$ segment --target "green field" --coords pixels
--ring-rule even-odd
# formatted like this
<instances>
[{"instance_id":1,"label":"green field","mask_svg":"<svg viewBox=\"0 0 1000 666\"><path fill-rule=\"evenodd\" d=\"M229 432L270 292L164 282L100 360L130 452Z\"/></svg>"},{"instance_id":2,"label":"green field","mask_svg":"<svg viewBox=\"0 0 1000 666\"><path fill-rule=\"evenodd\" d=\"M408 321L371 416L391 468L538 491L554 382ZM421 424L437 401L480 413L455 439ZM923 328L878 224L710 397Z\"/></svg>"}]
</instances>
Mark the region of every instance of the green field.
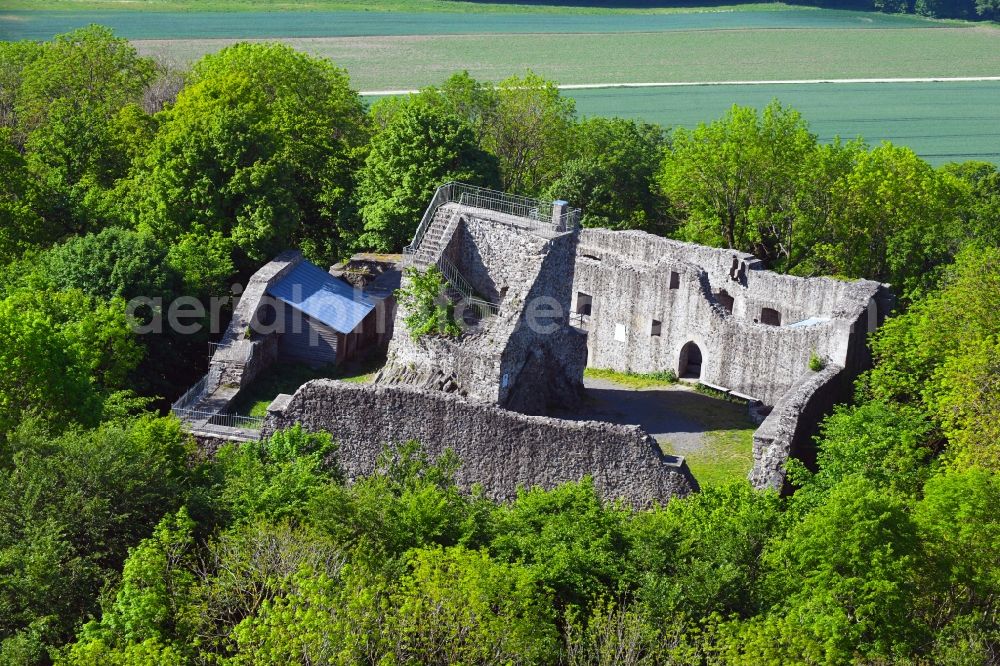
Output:
<instances>
[{"instance_id":1,"label":"green field","mask_svg":"<svg viewBox=\"0 0 1000 666\"><path fill-rule=\"evenodd\" d=\"M645 119L667 125L695 126L700 122L719 117L734 103L760 108L775 98L799 110L822 141L828 141L837 135L847 138L862 136L871 143L887 140L909 147L933 164L951 161L980 160L1000 163L1000 82L940 82L932 83L771 85L753 86L702 86L638 89L605 89L567 92L576 99L578 113L592 116L615 115Z\"/></svg>"},{"instance_id":2,"label":"green field","mask_svg":"<svg viewBox=\"0 0 1000 666\"><path fill-rule=\"evenodd\" d=\"M531 69L562 84L884 77L993 76L1000 73L1000 28L970 28L863 30L732 30L580 35L491 35L301 38L282 40L299 49L328 58L349 71L354 86L365 91L408 89L439 83L452 73L465 69L476 78L495 81ZM236 41L222 40L137 40L140 52L182 65Z\"/></svg>"},{"instance_id":3,"label":"green field","mask_svg":"<svg viewBox=\"0 0 1000 666\"><path fill-rule=\"evenodd\" d=\"M42 11L138 13L161 12L195 13L214 12L240 13L255 12L311 12L334 11L493 14L607 15L636 14L646 15L735 10L778 11L788 8L811 10L815 8L790 5L779 2L755 2L724 4L725 0L719 2L690 0L629 0L624 3L618 0L498 0L491 2L456 0L42 0L5 0L2 10L36 12Z\"/></svg>"},{"instance_id":4,"label":"green field","mask_svg":"<svg viewBox=\"0 0 1000 666\"><path fill-rule=\"evenodd\" d=\"M767 11L749 10L676 11L662 14L514 13L461 13L344 11L332 12L151 12L121 11L7 11L0 14L0 35L5 39L46 39L90 22L110 26L120 35L132 39L268 38L480 34L559 33L567 34L698 31L703 30L784 29L883 29L928 28L962 25L909 16L778 6Z\"/></svg>"},{"instance_id":5,"label":"green field","mask_svg":"<svg viewBox=\"0 0 1000 666\"><path fill-rule=\"evenodd\" d=\"M478 79L494 82L530 69L563 85L624 83L998 76L1000 72L1000 26L933 21L913 17L792 7L782 5L618 11L600 7L562 7L466 3L443 0L387 0L368 4L345 0L276 4L253 0L151 0L128 3L129 10L106 10L123 5L103 0L50 0L44 7L79 11L14 11L29 4L16 0L0 16L0 37L42 39L91 21L106 23L133 40L140 52L181 67L240 39L280 39L298 49L328 58L349 71L353 87L366 92L413 89L439 83L455 72L465 70ZM870 84L695 86L664 88L571 90L581 115L617 115L688 127L718 117L734 103L760 107L775 97L801 111L821 140L861 135L874 144L884 139L908 146L933 163L966 159L1000 160L1000 82L894 83ZM257 10L289 8L312 11L281 12L241 11L226 13L179 11L141 12L134 9L178 10L209 9ZM400 9L406 12L327 10Z\"/></svg>"}]
</instances>

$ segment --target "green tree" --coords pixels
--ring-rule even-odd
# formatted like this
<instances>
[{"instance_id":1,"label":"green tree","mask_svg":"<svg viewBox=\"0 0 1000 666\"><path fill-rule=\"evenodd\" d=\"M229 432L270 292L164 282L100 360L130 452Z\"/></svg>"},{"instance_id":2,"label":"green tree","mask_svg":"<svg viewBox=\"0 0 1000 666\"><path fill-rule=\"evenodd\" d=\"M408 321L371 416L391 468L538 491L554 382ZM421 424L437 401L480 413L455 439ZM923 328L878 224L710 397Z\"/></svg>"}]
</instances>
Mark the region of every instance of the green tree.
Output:
<instances>
[{"instance_id":1,"label":"green tree","mask_svg":"<svg viewBox=\"0 0 1000 666\"><path fill-rule=\"evenodd\" d=\"M659 510L637 513L630 524L630 577L636 582L639 610L656 624L667 625L681 621L694 625L712 614L750 616L759 610L761 581L769 571L761 557L764 551L784 530L779 498L773 493L759 493L744 482L709 488L682 501L671 501Z\"/></svg>"},{"instance_id":2,"label":"green tree","mask_svg":"<svg viewBox=\"0 0 1000 666\"><path fill-rule=\"evenodd\" d=\"M994 510L1000 500L1000 478L994 473L978 467L957 472L953 471L930 478L924 489L924 496L915 508L914 516L934 568L927 586L926 601L920 609L937 635L933 653L935 663L986 663L1000 646L1000 632L992 620L1000 609L1000 570L997 566L995 545L1000 537L1000 523Z\"/></svg>"},{"instance_id":3,"label":"green tree","mask_svg":"<svg viewBox=\"0 0 1000 666\"><path fill-rule=\"evenodd\" d=\"M422 214L437 187L447 181L459 181L495 187L497 180L496 160L478 148L473 132L460 118L437 107L426 104L416 96L403 108L395 113L384 129L375 135L364 168L359 172L357 197L364 230L355 245L385 251L397 251L409 242L417 228Z\"/></svg>"},{"instance_id":4,"label":"green tree","mask_svg":"<svg viewBox=\"0 0 1000 666\"><path fill-rule=\"evenodd\" d=\"M958 224L965 193L957 179L936 171L910 150L885 143L871 150L859 153L853 170L834 184L832 194L835 204L826 239L820 239L813 245L811 262L816 272L874 279L892 283L897 293L906 298L911 298L930 286L938 268L953 256L960 234Z\"/></svg>"},{"instance_id":5,"label":"green tree","mask_svg":"<svg viewBox=\"0 0 1000 666\"><path fill-rule=\"evenodd\" d=\"M0 641L14 640L35 633L41 642L55 647L70 638L77 625L97 610L98 593L119 576L129 549L149 535L164 513L176 510L188 494L195 468L189 467L189 441L175 419L144 416L125 425L107 424L93 431L75 430L54 437L38 421L26 421L8 436L0 458L0 562L5 584L0 587Z\"/></svg>"},{"instance_id":6,"label":"green tree","mask_svg":"<svg viewBox=\"0 0 1000 666\"><path fill-rule=\"evenodd\" d=\"M1000 304L1000 251L994 248L969 247L958 254L955 264L945 271L939 289L914 303L907 312L886 322L871 341L876 363L865 386L871 397L914 405L928 413L947 438L949 460L960 466L978 463L995 470L1000 463L1000 451L996 445L996 425L1000 407L1000 388L996 385L997 339L1000 334L995 314Z\"/></svg>"},{"instance_id":7,"label":"green tree","mask_svg":"<svg viewBox=\"0 0 1000 666\"><path fill-rule=\"evenodd\" d=\"M677 234L684 240L727 247L750 252L770 262L786 261L795 251L796 195L805 185L806 165L817 144L816 136L810 132L800 114L773 101L759 113L753 108L734 106L722 119L692 130L677 127L671 135L671 148L665 154L659 180L663 191L682 218Z\"/></svg>"},{"instance_id":8,"label":"green tree","mask_svg":"<svg viewBox=\"0 0 1000 666\"><path fill-rule=\"evenodd\" d=\"M55 427L63 428L72 423L94 424L100 419L103 400L112 392L125 387L126 377L141 359L141 350L135 341L121 301L103 302L76 291L46 291L20 290L0 301L0 437L30 412L43 417Z\"/></svg>"},{"instance_id":9,"label":"green tree","mask_svg":"<svg viewBox=\"0 0 1000 666\"><path fill-rule=\"evenodd\" d=\"M940 170L957 178L970 188L967 204L961 212L961 222L957 225L964 242L972 242L994 247L1000 246L1000 171L991 163L970 161L959 164L944 164Z\"/></svg>"},{"instance_id":10,"label":"green tree","mask_svg":"<svg viewBox=\"0 0 1000 666\"><path fill-rule=\"evenodd\" d=\"M741 639L732 646L739 653L728 660L734 663L776 663L783 661L814 663L850 663L855 660L879 661L900 654L908 654L927 637L912 610L919 599L922 559L916 527L903 501L862 478L850 477L831 490L826 501L790 529L787 537L774 545L765 556L771 572L770 583L776 604L770 613L742 626Z\"/></svg>"},{"instance_id":11,"label":"green tree","mask_svg":"<svg viewBox=\"0 0 1000 666\"><path fill-rule=\"evenodd\" d=\"M818 439L817 472L811 475L803 465L790 461L790 480L801 487L794 497L794 503L809 506L819 503L827 492L849 476L861 476L872 482L906 496L916 496L933 470L930 462L938 451L939 444L933 421L925 411L916 406L874 399L854 406L840 406L821 423L821 433Z\"/></svg>"},{"instance_id":12,"label":"green tree","mask_svg":"<svg viewBox=\"0 0 1000 666\"><path fill-rule=\"evenodd\" d=\"M18 258L29 249L38 247L52 241L61 231L58 227L54 228L37 211L35 205L39 197L38 189L23 158L11 142L11 130L0 129L0 263L6 263Z\"/></svg>"},{"instance_id":13,"label":"green tree","mask_svg":"<svg viewBox=\"0 0 1000 666\"><path fill-rule=\"evenodd\" d=\"M39 270L56 289L78 289L92 296L105 300L119 298L127 300L139 296L163 296L169 299L177 290L177 277L166 263L166 249L150 235L120 228L110 227L97 233L73 238L52 248L42 256Z\"/></svg>"},{"instance_id":14,"label":"green tree","mask_svg":"<svg viewBox=\"0 0 1000 666\"><path fill-rule=\"evenodd\" d=\"M392 595L391 604L396 610L393 619L394 629L398 634L397 658L403 663L445 664L532 663L550 660L557 649L557 633L549 599L537 589L532 575L524 567L496 562L485 552L469 551L460 546L446 549L427 548L414 551L409 559L409 572L401 578L399 591Z\"/></svg>"},{"instance_id":15,"label":"green tree","mask_svg":"<svg viewBox=\"0 0 1000 666\"><path fill-rule=\"evenodd\" d=\"M501 185L504 191L537 196L550 186L558 176L571 147L575 105L572 99L561 96L556 84L530 72L524 77L513 76L499 83L491 97L492 105L482 115L482 147L497 157L500 165Z\"/></svg>"},{"instance_id":16,"label":"green tree","mask_svg":"<svg viewBox=\"0 0 1000 666\"><path fill-rule=\"evenodd\" d=\"M354 549L355 559L365 561L374 568L394 570L394 563L410 549L433 545L479 547L487 541L494 504L475 494L471 496L461 492L454 481L459 462L453 454L447 453L432 461L417 442L412 441L395 447L387 447L378 458L374 473L348 487L328 486L314 504L311 519L338 542Z\"/></svg>"},{"instance_id":17,"label":"green tree","mask_svg":"<svg viewBox=\"0 0 1000 666\"><path fill-rule=\"evenodd\" d=\"M14 130L18 128L16 112L18 96L25 66L40 55L43 47L38 42L26 41L14 42L0 41L0 127ZM23 145L23 137L18 135L18 145Z\"/></svg>"},{"instance_id":18,"label":"green tree","mask_svg":"<svg viewBox=\"0 0 1000 666\"><path fill-rule=\"evenodd\" d=\"M325 261L342 255L347 248L341 234L353 214L350 202L353 189L353 175L366 139L365 119L359 95L350 88L346 73L325 60L310 57L283 45L240 43L204 58L194 66L189 84L179 94L176 103L159 114L159 128L135 179L140 221L160 237L174 239L191 232L203 237L217 231L258 262L289 246L298 244L312 260Z\"/></svg>"},{"instance_id":19,"label":"green tree","mask_svg":"<svg viewBox=\"0 0 1000 666\"><path fill-rule=\"evenodd\" d=\"M144 143L141 130L150 122L141 111L124 111L129 105L138 102L153 76L154 67L151 60L140 57L128 40L116 37L109 28L92 25L63 35L43 44L37 56L31 59L23 68L15 106L19 134L23 136L30 165L51 192L47 216L62 223L66 233L77 233L97 228L109 219L120 220L124 214L119 199L109 193L118 180L125 177L136 149Z\"/></svg>"},{"instance_id":20,"label":"green tree","mask_svg":"<svg viewBox=\"0 0 1000 666\"><path fill-rule=\"evenodd\" d=\"M617 229L638 229L657 232L666 231L666 202L659 192L655 179L666 144L666 134L660 126L623 119L590 118L576 125L571 153L562 168L562 174L548 189L549 198L566 200L583 210L582 225Z\"/></svg>"},{"instance_id":21,"label":"green tree","mask_svg":"<svg viewBox=\"0 0 1000 666\"><path fill-rule=\"evenodd\" d=\"M101 111L109 117L130 102L138 101L155 70L151 60L139 57L136 50L127 39L115 37L111 29L101 26L92 25L61 35L44 44L40 52L23 66L16 107L19 124L27 134L47 124L54 104L71 103L81 109L90 108Z\"/></svg>"},{"instance_id":22,"label":"green tree","mask_svg":"<svg viewBox=\"0 0 1000 666\"><path fill-rule=\"evenodd\" d=\"M550 491L535 489L519 492L517 500L509 507L499 511L496 517L496 535L489 548L498 560L522 563L541 584L553 590L558 607L562 610L571 604L586 608L609 591L613 592L626 571L626 512L613 505L606 505L597 494L589 478L580 483L566 483Z\"/></svg>"},{"instance_id":23,"label":"green tree","mask_svg":"<svg viewBox=\"0 0 1000 666\"><path fill-rule=\"evenodd\" d=\"M230 524L246 523L262 518L272 520L303 517L312 501L328 483L339 478L339 469L328 460L335 448L328 434L309 434L297 426L289 430L276 432L264 441L225 446L216 454L216 463L223 478L223 484L218 497L219 510Z\"/></svg>"}]
</instances>

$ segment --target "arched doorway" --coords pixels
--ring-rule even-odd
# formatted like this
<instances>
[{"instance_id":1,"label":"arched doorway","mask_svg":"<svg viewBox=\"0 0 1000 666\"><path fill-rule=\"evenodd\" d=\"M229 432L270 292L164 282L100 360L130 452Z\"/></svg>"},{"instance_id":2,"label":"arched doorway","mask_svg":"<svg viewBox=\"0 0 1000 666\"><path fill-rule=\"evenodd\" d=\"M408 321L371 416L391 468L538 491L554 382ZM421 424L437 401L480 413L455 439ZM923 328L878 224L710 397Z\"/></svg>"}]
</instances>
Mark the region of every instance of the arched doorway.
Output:
<instances>
[{"instance_id":1,"label":"arched doorway","mask_svg":"<svg viewBox=\"0 0 1000 666\"><path fill-rule=\"evenodd\" d=\"M692 341L685 344L681 349L678 366L678 376L684 378L699 379L701 375L702 364L703 360L701 351L697 344Z\"/></svg>"}]
</instances>

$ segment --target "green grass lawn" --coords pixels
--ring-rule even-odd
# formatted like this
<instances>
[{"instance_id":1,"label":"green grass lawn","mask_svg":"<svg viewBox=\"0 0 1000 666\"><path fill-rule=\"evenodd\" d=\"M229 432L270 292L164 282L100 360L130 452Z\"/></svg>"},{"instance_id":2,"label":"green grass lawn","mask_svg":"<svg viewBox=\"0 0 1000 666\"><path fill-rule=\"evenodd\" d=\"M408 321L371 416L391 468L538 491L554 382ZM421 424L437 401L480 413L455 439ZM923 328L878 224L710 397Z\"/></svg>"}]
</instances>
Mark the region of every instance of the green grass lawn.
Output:
<instances>
[{"instance_id":1,"label":"green grass lawn","mask_svg":"<svg viewBox=\"0 0 1000 666\"><path fill-rule=\"evenodd\" d=\"M679 413L703 426L706 430L703 434L703 445L696 451L686 450L682 453L692 473L703 488L746 479L752 467L752 438L757 426L750 420L743 405L719 399L712 399L695 403L679 401L674 407ZM665 454L677 453L665 442L660 445Z\"/></svg>"},{"instance_id":2,"label":"green grass lawn","mask_svg":"<svg viewBox=\"0 0 1000 666\"><path fill-rule=\"evenodd\" d=\"M267 408L278 394L293 394L304 383L313 379L328 378L361 383L369 381L384 363L384 358L374 358L364 361L347 363L342 367L328 367L312 368L303 364L279 362L271 366L255 379L250 386L242 390L230 406L228 412L249 416L264 417L267 413Z\"/></svg>"},{"instance_id":3,"label":"green grass lawn","mask_svg":"<svg viewBox=\"0 0 1000 666\"><path fill-rule=\"evenodd\" d=\"M669 371L654 373L644 373L620 372L609 369L585 368L584 377L607 380L634 389L640 389L674 384L678 381L675 373Z\"/></svg>"}]
</instances>

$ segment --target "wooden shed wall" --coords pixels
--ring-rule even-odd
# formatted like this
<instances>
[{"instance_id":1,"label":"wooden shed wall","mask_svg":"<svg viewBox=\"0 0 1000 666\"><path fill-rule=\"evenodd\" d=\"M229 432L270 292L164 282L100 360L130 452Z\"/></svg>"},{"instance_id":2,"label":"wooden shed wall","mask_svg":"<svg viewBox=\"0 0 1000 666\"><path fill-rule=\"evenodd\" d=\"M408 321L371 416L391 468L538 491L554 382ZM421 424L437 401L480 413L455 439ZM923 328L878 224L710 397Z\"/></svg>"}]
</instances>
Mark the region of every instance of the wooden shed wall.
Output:
<instances>
[{"instance_id":1,"label":"wooden shed wall","mask_svg":"<svg viewBox=\"0 0 1000 666\"><path fill-rule=\"evenodd\" d=\"M301 362L316 366L338 363L338 342L339 334L331 328L285 304L284 314L285 326L279 340L279 357ZM297 317L300 323L295 323Z\"/></svg>"}]
</instances>

